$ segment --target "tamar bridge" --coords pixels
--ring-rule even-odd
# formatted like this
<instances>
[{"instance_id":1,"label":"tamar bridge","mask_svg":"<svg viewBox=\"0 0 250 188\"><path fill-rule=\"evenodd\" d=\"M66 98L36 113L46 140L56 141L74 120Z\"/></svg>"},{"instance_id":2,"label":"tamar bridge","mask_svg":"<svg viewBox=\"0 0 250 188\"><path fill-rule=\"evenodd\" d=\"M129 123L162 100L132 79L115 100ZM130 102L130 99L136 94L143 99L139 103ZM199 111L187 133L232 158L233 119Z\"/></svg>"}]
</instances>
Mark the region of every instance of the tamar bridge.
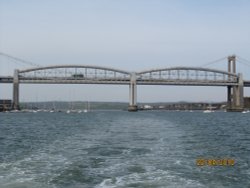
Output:
<instances>
[{"instance_id":1,"label":"tamar bridge","mask_svg":"<svg viewBox=\"0 0 250 188\"><path fill-rule=\"evenodd\" d=\"M236 56L228 56L228 71L223 71L214 69L195 67L178 67L159 69L154 69L141 72L129 72L122 70L97 66L79 65L63 65L40 67L33 68L22 70L15 69L13 76L0 76L0 83L9 83L13 84L13 110L19 110L19 85L22 84L106 84L129 85L129 102L128 111L137 111L137 85L169 85L192 86L218 86L227 88L227 111L243 111L244 107L244 87L250 87L250 81L243 80L243 75L240 73L236 73Z\"/></svg>"}]
</instances>

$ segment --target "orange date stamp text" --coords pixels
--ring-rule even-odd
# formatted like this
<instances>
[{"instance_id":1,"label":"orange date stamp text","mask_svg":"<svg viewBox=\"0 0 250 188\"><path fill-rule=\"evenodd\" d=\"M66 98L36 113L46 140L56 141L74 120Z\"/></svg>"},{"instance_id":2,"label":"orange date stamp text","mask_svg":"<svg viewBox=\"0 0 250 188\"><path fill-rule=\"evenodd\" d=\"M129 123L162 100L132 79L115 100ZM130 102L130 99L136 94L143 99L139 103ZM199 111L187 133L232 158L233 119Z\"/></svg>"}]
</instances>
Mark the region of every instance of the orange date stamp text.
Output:
<instances>
[{"instance_id":1,"label":"orange date stamp text","mask_svg":"<svg viewBox=\"0 0 250 188\"><path fill-rule=\"evenodd\" d=\"M234 166L235 164L235 160L233 159L227 159L229 158L221 159L212 159L212 158L210 159L200 158L196 160L196 165L199 166Z\"/></svg>"}]
</instances>

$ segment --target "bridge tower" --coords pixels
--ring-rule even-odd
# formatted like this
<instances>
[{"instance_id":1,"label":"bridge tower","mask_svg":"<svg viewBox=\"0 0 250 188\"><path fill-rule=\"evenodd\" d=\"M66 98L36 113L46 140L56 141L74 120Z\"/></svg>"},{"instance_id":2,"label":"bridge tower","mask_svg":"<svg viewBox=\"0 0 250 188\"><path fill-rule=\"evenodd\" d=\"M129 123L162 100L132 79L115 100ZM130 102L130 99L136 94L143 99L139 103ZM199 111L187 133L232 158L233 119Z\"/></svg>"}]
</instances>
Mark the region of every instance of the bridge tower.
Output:
<instances>
[{"instance_id":1,"label":"bridge tower","mask_svg":"<svg viewBox=\"0 0 250 188\"><path fill-rule=\"evenodd\" d=\"M244 89L243 77L241 73L239 73L238 76L238 84L235 86L228 86L227 89L227 111L235 112L239 112L244 110L244 94L243 87ZM234 55L228 57L228 72L231 73L236 74L236 56ZM230 76L228 78L229 80L232 79Z\"/></svg>"},{"instance_id":2,"label":"bridge tower","mask_svg":"<svg viewBox=\"0 0 250 188\"><path fill-rule=\"evenodd\" d=\"M14 71L13 82L13 100L12 109L17 110L19 110L20 109L19 104L19 72L16 68Z\"/></svg>"},{"instance_id":3,"label":"bridge tower","mask_svg":"<svg viewBox=\"0 0 250 188\"><path fill-rule=\"evenodd\" d=\"M138 110L137 105L137 87L136 82L137 78L136 77L136 73L134 72L132 73L131 74L130 78L129 93L129 104L128 111L134 112Z\"/></svg>"}]
</instances>

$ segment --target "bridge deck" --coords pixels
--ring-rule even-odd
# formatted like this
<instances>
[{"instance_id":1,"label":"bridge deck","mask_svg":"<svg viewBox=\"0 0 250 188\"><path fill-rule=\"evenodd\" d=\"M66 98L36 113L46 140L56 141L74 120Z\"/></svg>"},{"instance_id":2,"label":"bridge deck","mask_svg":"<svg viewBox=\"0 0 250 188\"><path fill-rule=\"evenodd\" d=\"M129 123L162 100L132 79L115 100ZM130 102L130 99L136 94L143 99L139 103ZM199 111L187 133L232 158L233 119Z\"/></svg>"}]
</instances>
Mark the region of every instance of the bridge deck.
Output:
<instances>
[{"instance_id":1,"label":"bridge deck","mask_svg":"<svg viewBox=\"0 0 250 188\"><path fill-rule=\"evenodd\" d=\"M13 83L13 77L9 76L0 76L0 83Z\"/></svg>"},{"instance_id":2,"label":"bridge deck","mask_svg":"<svg viewBox=\"0 0 250 188\"><path fill-rule=\"evenodd\" d=\"M125 85L129 85L131 80L127 79L121 79L117 78L118 79L66 79L20 79L20 83L23 84L110 84ZM234 82L224 82L208 80L203 80L205 81L199 80L200 81L194 80L177 80L179 79L173 80L158 80L142 79L138 79L137 82L138 85L171 85L202 86L227 86L238 85ZM0 83L13 83L13 77L9 76L0 76ZM244 81L244 87L250 87L250 81Z\"/></svg>"},{"instance_id":3,"label":"bridge deck","mask_svg":"<svg viewBox=\"0 0 250 188\"><path fill-rule=\"evenodd\" d=\"M119 79L20 79L20 84L110 84L125 85L129 85L131 80L127 79L121 79L117 78ZM201 86L228 86L237 85L237 83L228 81L223 82L221 81L202 80L196 81L198 80L180 80L176 79L168 80L160 80L140 79L136 81L138 85L172 85ZM0 83L13 83L13 77L8 76L4 77L2 77L4 76L0 77ZM246 82L245 85L246 87L250 87L250 82Z\"/></svg>"},{"instance_id":4,"label":"bridge deck","mask_svg":"<svg viewBox=\"0 0 250 188\"><path fill-rule=\"evenodd\" d=\"M250 81L244 81L244 87L250 87Z\"/></svg>"}]
</instances>

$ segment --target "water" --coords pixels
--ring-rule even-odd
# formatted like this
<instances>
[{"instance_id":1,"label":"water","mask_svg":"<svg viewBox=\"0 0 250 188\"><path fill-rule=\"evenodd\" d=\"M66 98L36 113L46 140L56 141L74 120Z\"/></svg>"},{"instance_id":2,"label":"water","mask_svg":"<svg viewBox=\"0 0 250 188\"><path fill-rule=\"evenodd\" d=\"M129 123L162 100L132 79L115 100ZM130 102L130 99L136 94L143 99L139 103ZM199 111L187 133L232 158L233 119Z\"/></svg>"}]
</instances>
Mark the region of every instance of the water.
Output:
<instances>
[{"instance_id":1,"label":"water","mask_svg":"<svg viewBox=\"0 0 250 188\"><path fill-rule=\"evenodd\" d=\"M205 114L201 112L167 112L163 111L130 113L125 111L111 111L107 112L93 112L81 114L51 113L0 113L0 188L134 188L164 188L187 187L191 188L200 187L250 187L250 114L220 112ZM195 160L199 158L230 158L235 160L235 166L197 166Z\"/></svg>"}]
</instances>

